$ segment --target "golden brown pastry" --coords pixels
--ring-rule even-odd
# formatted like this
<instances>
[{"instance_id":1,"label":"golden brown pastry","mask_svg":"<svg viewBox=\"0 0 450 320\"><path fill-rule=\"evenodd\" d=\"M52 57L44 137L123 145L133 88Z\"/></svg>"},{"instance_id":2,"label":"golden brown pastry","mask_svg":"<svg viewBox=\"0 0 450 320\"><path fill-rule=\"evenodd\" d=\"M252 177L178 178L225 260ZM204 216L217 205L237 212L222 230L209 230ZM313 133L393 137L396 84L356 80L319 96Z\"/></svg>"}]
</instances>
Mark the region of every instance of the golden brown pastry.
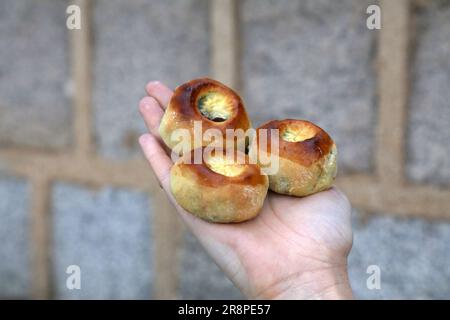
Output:
<instances>
[{"instance_id":1,"label":"golden brown pastry","mask_svg":"<svg viewBox=\"0 0 450 320\"><path fill-rule=\"evenodd\" d=\"M200 218L208 221L221 223L240 222L251 219L257 215L262 208L268 189L268 178L257 164L249 164L247 155L239 153L245 162L229 161L225 158L223 150L204 154L199 164L193 164L194 152L202 152L206 148L201 148L184 154L173 166L170 173L171 190L177 203L187 211Z\"/></svg>"},{"instance_id":2,"label":"golden brown pastry","mask_svg":"<svg viewBox=\"0 0 450 320\"><path fill-rule=\"evenodd\" d=\"M257 129L257 134L251 147L253 153L258 145L259 139L259 130L263 129L267 129L267 153L271 153L271 146L270 129L279 129L279 168L276 173L269 175L270 190L282 194L297 196L305 196L330 188L332 185L337 173L337 147L331 138L324 130L310 122L302 120L285 119L269 121Z\"/></svg>"},{"instance_id":3,"label":"golden brown pastry","mask_svg":"<svg viewBox=\"0 0 450 320\"><path fill-rule=\"evenodd\" d=\"M180 142L171 135L177 129L188 129L191 137L194 137L194 121L200 121L202 128L202 134L209 129L218 129L225 142L225 129L242 129L245 131L251 127L251 124L241 99L238 94L220 82L207 78L203 78L190 81L176 88L162 119L159 129L159 132L166 145L172 150ZM196 142L192 139L188 150L208 145L211 141L201 135L199 142ZM239 147L245 144L245 139L238 139L233 137L237 146ZM226 148L225 144L219 146ZM244 147L238 150L244 150L245 146ZM178 149L177 153L182 154Z\"/></svg>"}]
</instances>

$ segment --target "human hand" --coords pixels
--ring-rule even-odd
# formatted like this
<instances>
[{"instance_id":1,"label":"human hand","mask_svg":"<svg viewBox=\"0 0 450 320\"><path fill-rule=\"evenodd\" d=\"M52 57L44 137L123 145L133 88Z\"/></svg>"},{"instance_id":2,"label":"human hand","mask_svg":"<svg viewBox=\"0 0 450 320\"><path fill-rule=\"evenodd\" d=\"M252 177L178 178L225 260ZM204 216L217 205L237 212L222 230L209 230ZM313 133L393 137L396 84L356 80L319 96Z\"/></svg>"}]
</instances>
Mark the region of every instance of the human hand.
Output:
<instances>
[{"instance_id":1,"label":"human hand","mask_svg":"<svg viewBox=\"0 0 450 320\"><path fill-rule=\"evenodd\" d=\"M215 262L248 298L257 299L351 299L352 294L347 275L347 257L352 245L351 208L346 196L335 187L325 191L303 198L292 197L269 192L261 212L256 218L239 224L217 224L206 222L190 214L177 204L170 191L170 169L173 163L158 133L159 124L173 92L160 82L151 82L145 87L148 95L139 102L139 109L150 133L141 136L139 142L162 187L186 224Z\"/></svg>"}]
</instances>

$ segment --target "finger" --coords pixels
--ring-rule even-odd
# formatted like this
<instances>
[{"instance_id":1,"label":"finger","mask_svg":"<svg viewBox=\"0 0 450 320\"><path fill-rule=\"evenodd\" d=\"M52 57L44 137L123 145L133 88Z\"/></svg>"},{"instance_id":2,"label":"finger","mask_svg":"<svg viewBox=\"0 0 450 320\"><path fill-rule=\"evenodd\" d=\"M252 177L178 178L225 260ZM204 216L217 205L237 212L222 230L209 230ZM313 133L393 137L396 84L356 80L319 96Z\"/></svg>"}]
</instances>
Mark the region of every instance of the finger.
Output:
<instances>
[{"instance_id":1,"label":"finger","mask_svg":"<svg viewBox=\"0 0 450 320\"><path fill-rule=\"evenodd\" d=\"M171 160L164 151L156 139L156 138L149 134L144 134L139 138L139 142L143 151L153 170L162 188L163 188L172 204L177 208L182 218L192 232L199 238L202 243L204 242L205 236L214 234L216 238L220 236L216 233L219 226L206 222L188 213L178 205L170 190L170 170L173 164ZM226 226L220 226L222 230Z\"/></svg>"},{"instance_id":2,"label":"finger","mask_svg":"<svg viewBox=\"0 0 450 320\"><path fill-rule=\"evenodd\" d=\"M157 100L160 105L163 109L166 109L168 105L173 92L172 90L160 82L158 81L151 81L153 82L149 82L146 86L146 90L149 95Z\"/></svg>"},{"instance_id":3,"label":"finger","mask_svg":"<svg viewBox=\"0 0 450 320\"><path fill-rule=\"evenodd\" d=\"M139 138L139 142L144 153L146 158L150 164L162 188L170 195L169 184L170 170L173 164L172 161L155 137L150 134L144 134Z\"/></svg>"},{"instance_id":4,"label":"finger","mask_svg":"<svg viewBox=\"0 0 450 320\"><path fill-rule=\"evenodd\" d=\"M160 125L161 119L164 113L159 104L154 98L148 96L141 99L139 103L139 110L150 133L157 138L160 139L159 131L158 130Z\"/></svg>"}]
</instances>

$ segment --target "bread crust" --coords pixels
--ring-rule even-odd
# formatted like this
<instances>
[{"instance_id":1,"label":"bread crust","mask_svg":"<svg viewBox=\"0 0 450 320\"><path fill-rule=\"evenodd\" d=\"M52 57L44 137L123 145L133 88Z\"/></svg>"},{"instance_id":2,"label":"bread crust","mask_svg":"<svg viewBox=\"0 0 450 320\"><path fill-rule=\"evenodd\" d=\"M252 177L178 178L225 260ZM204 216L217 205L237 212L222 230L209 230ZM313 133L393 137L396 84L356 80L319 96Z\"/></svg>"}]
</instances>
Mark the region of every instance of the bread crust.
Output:
<instances>
[{"instance_id":1,"label":"bread crust","mask_svg":"<svg viewBox=\"0 0 450 320\"><path fill-rule=\"evenodd\" d=\"M255 141L251 148L257 147L259 143L259 130L263 129L267 129L267 152L271 154L271 133L270 129L279 129L279 168L277 172L269 176L270 183L269 188L275 192L295 196L305 196L325 190L331 187L337 174L337 148L334 142L328 134L320 127L308 121L291 119L273 120L268 122L257 128L257 133ZM286 128L294 126L306 129L314 135L304 140L292 142L283 139L283 133Z\"/></svg>"},{"instance_id":2,"label":"bread crust","mask_svg":"<svg viewBox=\"0 0 450 320\"><path fill-rule=\"evenodd\" d=\"M259 213L263 205L268 189L269 182L268 178L257 164L249 164L248 157L244 155L245 159L244 169L239 175L230 177L217 173L210 169L204 158L199 164L189 163L185 163L187 158L193 157L194 149L190 154L186 154L175 163L170 172L171 190L178 204L186 210L199 218L212 222L221 223L233 223L245 221L253 218Z\"/></svg>"},{"instance_id":3,"label":"bread crust","mask_svg":"<svg viewBox=\"0 0 450 320\"><path fill-rule=\"evenodd\" d=\"M243 103L239 95L233 90L221 83L215 80L207 78L201 78L192 80L176 88L162 119L159 130L162 139L169 148L173 149L178 142L171 138L172 132L177 129L188 129L192 138L194 135L194 121L200 121L202 125L202 133L209 129L216 129L220 131L225 141L225 137L226 129L242 129L245 131L252 127ZM200 97L209 92L213 92L218 93L227 98L230 103L230 114L228 118L223 121L214 121L203 115L199 110L198 105ZM212 141L201 139L201 145L195 145L193 140L190 150L207 145ZM243 141L235 141L241 143Z\"/></svg>"}]
</instances>

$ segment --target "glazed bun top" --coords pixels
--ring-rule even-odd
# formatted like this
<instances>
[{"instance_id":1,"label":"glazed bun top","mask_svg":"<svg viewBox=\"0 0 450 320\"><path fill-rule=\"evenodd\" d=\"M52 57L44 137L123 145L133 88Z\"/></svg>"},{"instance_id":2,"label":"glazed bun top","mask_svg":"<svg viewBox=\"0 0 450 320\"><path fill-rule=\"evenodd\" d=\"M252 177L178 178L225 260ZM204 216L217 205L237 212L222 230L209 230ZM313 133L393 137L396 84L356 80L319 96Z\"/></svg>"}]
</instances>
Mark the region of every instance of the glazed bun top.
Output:
<instances>
[{"instance_id":1,"label":"glazed bun top","mask_svg":"<svg viewBox=\"0 0 450 320\"><path fill-rule=\"evenodd\" d=\"M267 183L267 177L258 165L250 163L248 156L238 151L236 153L234 159L228 160L223 149L213 149L208 152L207 147L203 147L192 150L188 153L183 155L175 164L186 174L194 173L197 181L203 185L211 187L216 187L228 184L234 184L254 186L261 184L263 185ZM196 163L195 159L200 159Z\"/></svg>"},{"instance_id":2,"label":"glazed bun top","mask_svg":"<svg viewBox=\"0 0 450 320\"><path fill-rule=\"evenodd\" d=\"M169 104L170 111L178 113L179 121L184 121L201 120L203 123L203 130L210 128L215 128L225 132L225 129L242 128L246 129L250 127L250 122L242 101L238 94L220 82L207 78L201 78L192 80L177 87L174 92Z\"/></svg>"},{"instance_id":3,"label":"glazed bun top","mask_svg":"<svg viewBox=\"0 0 450 320\"><path fill-rule=\"evenodd\" d=\"M330 136L320 127L306 120L284 119L286 120L273 120L265 123L257 129L257 142L259 145L259 130L263 129L267 129L267 151L270 152L271 133L270 129L279 129L279 153L280 157L285 158L305 166L309 166L320 160L328 155L334 145L334 143Z\"/></svg>"}]
</instances>

